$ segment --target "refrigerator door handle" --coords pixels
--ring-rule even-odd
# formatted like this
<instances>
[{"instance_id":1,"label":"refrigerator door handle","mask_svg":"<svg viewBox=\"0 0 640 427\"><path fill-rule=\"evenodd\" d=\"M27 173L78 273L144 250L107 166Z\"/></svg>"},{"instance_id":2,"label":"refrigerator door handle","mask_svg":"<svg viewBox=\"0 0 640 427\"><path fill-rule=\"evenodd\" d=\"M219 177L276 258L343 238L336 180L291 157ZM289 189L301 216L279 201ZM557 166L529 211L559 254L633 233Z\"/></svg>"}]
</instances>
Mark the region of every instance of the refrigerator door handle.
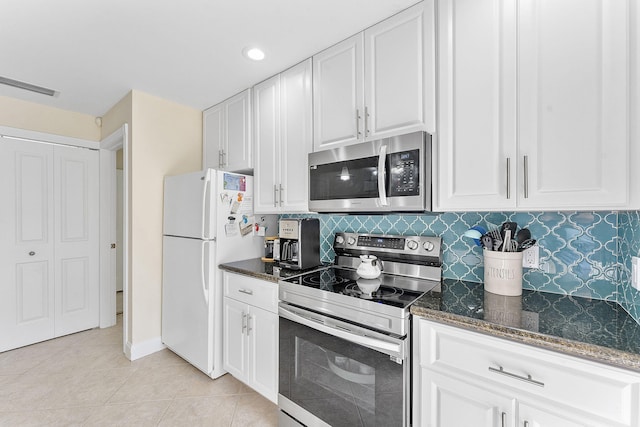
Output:
<instances>
[{"instance_id":1,"label":"refrigerator door handle","mask_svg":"<svg viewBox=\"0 0 640 427\"><path fill-rule=\"evenodd\" d=\"M205 258L205 253L208 252L208 246L206 241L201 242L201 282L204 299L207 306L209 305L209 291L207 283L208 283L208 275L205 270L205 259L209 260L207 255Z\"/></svg>"},{"instance_id":2,"label":"refrigerator door handle","mask_svg":"<svg viewBox=\"0 0 640 427\"><path fill-rule=\"evenodd\" d=\"M205 226L210 229L210 225L208 219L208 215L207 208L208 204L207 201L207 197L210 185L210 174L208 169L203 178L205 182L204 183L202 194L202 226L201 231L202 235L202 239L207 239L209 234L210 230L205 230Z\"/></svg>"}]
</instances>

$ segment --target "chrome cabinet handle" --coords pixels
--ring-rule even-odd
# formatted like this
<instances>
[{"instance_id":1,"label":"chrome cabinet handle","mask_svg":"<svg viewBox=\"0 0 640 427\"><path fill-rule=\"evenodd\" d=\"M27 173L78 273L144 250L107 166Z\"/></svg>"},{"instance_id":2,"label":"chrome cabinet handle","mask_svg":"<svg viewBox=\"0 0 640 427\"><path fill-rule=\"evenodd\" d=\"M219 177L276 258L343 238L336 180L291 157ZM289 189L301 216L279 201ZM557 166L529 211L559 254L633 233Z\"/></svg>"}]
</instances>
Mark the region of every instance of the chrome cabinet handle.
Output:
<instances>
[{"instance_id":1,"label":"chrome cabinet handle","mask_svg":"<svg viewBox=\"0 0 640 427\"><path fill-rule=\"evenodd\" d=\"M501 427L506 427L506 416L507 416L506 412L502 412L501 415Z\"/></svg>"},{"instance_id":2,"label":"chrome cabinet handle","mask_svg":"<svg viewBox=\"0 0 640 427\"><path fill-rule=\"evenodd\" d=\"M242 315L242 334L245 334L247 327L247 314L243 312Z\"/></svg>"},{"instance_id":3,"label":"chrome cabinet handle","mask_svg":"<svg viewBox=\"0 0 640 427\"><path fill-rule=\"evenodd\" d=\"M243 293L249 295L253 295L253 291L252 290L240 289L239 288L238 292Z\"/></svg>"},{"instance_id":4,"label":"chrome cabinet handle","mask_svg":"<svg viewBox=\"0 0 640 427\"><path fill-rule=\"evenodd\" d=\"M283 189L282 184L279 184L279 202L281 208L283 205Z\"/></svg>"},{"instance_id":5,"label":"chrome cabinet handle","mask_svg":"<svg viewBox=\"0 0 640 427\"><path fill-rule=\"evenodd\" d=\"M356 129L357 137L359 138L361 135L359 123L360 123L360 116L359 109L356 109Z\"/></svg>"},{"instance_id":6,"label":"chrome cabinet handle","mask_svg":"<svg viewBox=\"0 0 640 427\"><path fill-rule=\"evenodd\" d=\"M489 371L510 377L511 378L520 380L540 387L544 387L544 383L533 379L528 373L526 377L515 374L504 370L503 366L499 366L499 368L488 367Z\"/></svg>"},{"instance_id":7,"label":"chrome cabinet handle","mask_svg":"<svg viewBox=\"0 0 640 427\"><path fill-rule=\"evenodd\" d=\"M37 253L33 252L35 251L31 251L27 254L29 254L29 256L33 256Z\"/></svg>"},{"instance_id":8,"label":"chrome cabinet handle","mask_svg":"<svg viewBox=\"0 0 640 427\"><path fill-rule=\"evenodd\" d=\"M365 132L365 136L369 136L370 131L369 130L368 120L369 118L368 107L365 106L364 113Z\"/></svg>"},{"instance_id":9,"label":"chrome cabinet handle","mask_svg":"<svg viewBox=\"0 0 640 427\"><path fill-rule=\"evenodd\" d=\"M252 318L253 317L249 314L247 314L247 335L249 335L252 330L251 324Z\"/></svg>"},{"instance_id":10,"label":"chrome cabinet handle","mask_svg":"<svg viewBox=\"0 0 640 427\"><path fill-rule=\"evenodd\" d=\"M529 422L525 420L524 423L524 427L529 427Z\"/></svg>"},{"instance_id":11,"label":"chrome cabinet handle","mask_svg":"<svg viewBox=\"0 0 640 427\"><path fill-rule=\"evenodd\" d=\"M524 166L523 170L524 178L524 198L528 198L529 192L528 188L529 186L528 160L528 156L526 154L524 157Z\"/></svg>"},{"instance_id":12,"label":"chrome cabinet handle","mask_svg":"<svg viewBox=\"0 0 640 427\"><path fill-rule=\"evenodd\" d=\"M218 150L219 158L219 166L223 166L222 150Z\"/></svg>"},{"instance_id":13,"label":"chrome cabinet handle","mask_svg":"<svg viewBox=\"0 0 640 427\"><path fill-rule=\"evenodd\" d=\"M506 171L507 175L506 186L506 198L510 200L511 184L510 186L511 161L510 157L507 157L506 162Z\"/></svg>"},{"instance_id":14,"label":"chrome cabinet handle","mask_svg":"<svg viewBox=\"0 0 640 427\"><path fill-rule=\"evenodd\" d=\"M277 207L278 205L278 188L276 184L274 184L274 207Z\"/></svg>"}]
</instances>

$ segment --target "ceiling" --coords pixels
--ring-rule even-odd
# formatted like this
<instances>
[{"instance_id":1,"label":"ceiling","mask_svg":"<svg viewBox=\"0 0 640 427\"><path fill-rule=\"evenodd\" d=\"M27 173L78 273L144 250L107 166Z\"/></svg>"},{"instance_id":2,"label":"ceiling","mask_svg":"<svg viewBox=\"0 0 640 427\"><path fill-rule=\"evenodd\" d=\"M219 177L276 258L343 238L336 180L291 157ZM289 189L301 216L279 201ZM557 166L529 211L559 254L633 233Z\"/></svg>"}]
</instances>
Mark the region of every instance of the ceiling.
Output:
<instances>
[{"instance_id":1,"label":"ceiling","mask_svg":"<svg viewBox=\"0 0 640 427\"><path fill-rule=\"evenodd\" d=\"M0 85L0 96L7 96L100 117L133 89L202 110L293 65L327 47L413 4L415 0L57 0L0 0L3 18L0 30L0 76L52 89L58 93L52 97ZM244 47L256 45L265 50L266 58L260 62L253 62L241 55Z\"/></svg>"}]
</instances>

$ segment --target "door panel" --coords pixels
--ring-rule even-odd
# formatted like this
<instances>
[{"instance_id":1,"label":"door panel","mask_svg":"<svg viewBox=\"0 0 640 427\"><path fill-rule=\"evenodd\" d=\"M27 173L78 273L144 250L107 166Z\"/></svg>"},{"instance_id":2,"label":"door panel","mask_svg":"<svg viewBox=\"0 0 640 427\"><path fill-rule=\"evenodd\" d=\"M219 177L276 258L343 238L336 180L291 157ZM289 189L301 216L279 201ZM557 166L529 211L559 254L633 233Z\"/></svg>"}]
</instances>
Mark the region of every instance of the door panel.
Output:
<instances>
[{"instance_id":1,"label":"door panel","mask_svg":"<svg viewBox=\"0 0 640 427\"><path fill-rule=\"evenodd\" d=\"M628 74L629 56L628 1L576 0L527 0L518 2L518 103L520 156L519 163L524 166L524 156L527 156L527 170L523 171L523 184L528 186L520 192L520 207L549 208L592 206L624 206L628 199L628 161L629 131L628 96L630 88ZM568 32L567 23L572 23Z\"/></svg>"},{"instance_id":2,"label":"door panel","mask_svg":"<svg viewBox=\"0 0 640 427\"><path fill-rule=\"evenodd\" d=\"M205 242L201 240L164 236L163 241L163 273L162 296L162 341L173 351L207 374L211 373L213 364L212 345L213 335L212 330L213 314L209 307L212 302L213 286L206 283L205 264L203 247Z\"/></svg>"},{"instance_id":3,"label":"door panel","mask_svg":"<svg viewBox=\"0 0 640 427\"><path fill-rule=\"evenodd\" d=\"M278 332L279 320L278 315L259 308L251 306L250 311L250 316L248 320L248 331L249 349L250 353L249 358L250 363L249 372L249 383L252 387L275 403L277 403L278 375Z\"/></svg>"},{"instance_id":4,"label":"door panel","mask_svg":"<svg viewBox=\"0 0 640 427\"><path fill-rule=\"evenodd\" d=\"M282 157L279 150L280 132L280 76L276 76L254 87L255 116L256 160L255 200L254 211L261 213L279 213L281 209L278 202L280 198L279 192L280 176L280 161Z\"/></svg>"},{"instance_id":5,"label":"door panel","mask_svg":"<svg viewBox=\"0 0 640 427\"><path fill-rule=\"evenodd\" d=\"M223 346L223 359L224 369L238 379L245 382L249 379L248 374L247 352L246 348L247 344L246 333L248 305L232 299L224 297L224 306L223 323L224 327Z\"/></svg>"},{"instance_id":6,"label":"door panel","mask_svg":"<svg viewBox=\"0 0 640 427\"><path fill-rule=\"evenodd\" d=\"M516 128L515 101L516 55L514 41L516 37L515 18L515 2L511 0L443 0L438 3L439 87L438 112L438 189L437 210L466 209L489 210L510 209L516 207Z\"/></svg>"},{"instance_id":7,"label":"door panel","mask_svg":"<svg viewBox=\"0 0 640 427\"><path fill-rule=\"evenodd\" d=\"M57 146L54 149L54 182L56 235L55 254L55 310L56 314L55 327L55 335L59 336L99 326L99 214L98 151Z\"/></svg>"},{"instance_id":8,"label":"door panel","mask_svg":"<svg viewBox=\"0 0 640 427\"><path fill-rule=\"evenodd\" d=\"M225 102L226 124L226 143L223 156L224 170L233 171L245 170L253 167L251 147L251 90L249 88Z\"/></svg>"},{"instance_id":9,"label":"door panel","mask_svg":"<svg viewBox=\"0 0 640 427\"><path fill-rule=\"evenodd\" d=\"M358 34L318 54L313 57L314 125L314 151L318 151L355 142L362 138L364 106L363 93L363 34Z\"/></svg>"},{"instance_id":10,"label":"door panel","mask_svg":"<svg viewBox=\"0 0 640 427\"><path fill-rule=\"evenodd\" d=\"M52 261L54 249L53 232L53 186L51 176L53 168L53 147L48 145L6 139L0 137L0 200L4 201L0 213L0 291L0 352L54 337L54 282Z\"/></svg>"}]
</instances>

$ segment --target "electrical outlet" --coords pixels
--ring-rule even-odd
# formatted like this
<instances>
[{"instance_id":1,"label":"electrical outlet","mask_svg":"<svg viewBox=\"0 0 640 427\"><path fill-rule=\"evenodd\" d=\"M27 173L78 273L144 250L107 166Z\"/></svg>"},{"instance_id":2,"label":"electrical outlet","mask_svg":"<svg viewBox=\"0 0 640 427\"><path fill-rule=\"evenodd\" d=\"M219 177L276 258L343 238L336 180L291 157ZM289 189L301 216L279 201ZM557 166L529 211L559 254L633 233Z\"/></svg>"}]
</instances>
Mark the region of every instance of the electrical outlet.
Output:
<instances>
[{"instance_id":1,"label":"electrical outlet","mask_svg":"<svg viewBox=\"0 0 640 427\"><path fill-rule=\"evenodd\" d=\"M532 268L539 269L539 246L535 245L523 251L523 260L522 265L526 268Z\"/></svg>"},{"instance_id":2,"label":"electrical outlet","mask_svg":"<svg viewBox=\"0 0 640 427\"><path fill-rule=\"evenodd\" d=\"M638 257L632 257L632 262L631 283L632 287L638 290L640 290L640 258Z\"/></svg>"}]
</instances>

